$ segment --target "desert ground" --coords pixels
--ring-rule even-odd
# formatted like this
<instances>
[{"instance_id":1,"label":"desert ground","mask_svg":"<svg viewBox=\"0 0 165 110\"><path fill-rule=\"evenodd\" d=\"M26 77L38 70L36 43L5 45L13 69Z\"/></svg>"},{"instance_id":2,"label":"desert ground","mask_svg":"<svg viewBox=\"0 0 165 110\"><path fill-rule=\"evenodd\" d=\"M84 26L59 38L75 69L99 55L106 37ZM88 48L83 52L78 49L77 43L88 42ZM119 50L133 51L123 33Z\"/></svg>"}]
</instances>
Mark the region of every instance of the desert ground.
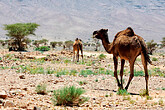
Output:
<instances>
[{"instance_id":1,"label":"desert ground","mask_svg":"<svg viewBox=\"0 0 165 110\"><path fill-rule=\"evenodd\" d=\"M135 63L135 67L136 74L133 79L128 89L128 95L118 95L117 92L118 90L117 83L113 75L114 66L112 56L104 52L93 52L85 51L83 62L81 57L79 62L72 62L72 52L68 51L59 51L53 50L46 52L16 52L5 50L1 50L0 55L0 108L2 110L40 110L100 110L123 109L158 109L162 110L165 109L165 57L164 53L156 53L150 57L154 65L148 65L149 76L149 96L142 96L141 93L145 88L145 81L140 55L137 59ZM86 91L82 96L87 97L89 100L82 104L78 106L60 106L54 105L51 99L52 98L53 90L57 90L66 86L71 86L73 85ZM47 93L46 95L37 94L36 87L40 84L45 84ZM129 63L126 61L124 71L124 85L126 85L129 77ZM119 60L118 70L120 70L120 58ZM100 57L100 53L104 55L104 57Z\"/></svg>"}]
</instances>

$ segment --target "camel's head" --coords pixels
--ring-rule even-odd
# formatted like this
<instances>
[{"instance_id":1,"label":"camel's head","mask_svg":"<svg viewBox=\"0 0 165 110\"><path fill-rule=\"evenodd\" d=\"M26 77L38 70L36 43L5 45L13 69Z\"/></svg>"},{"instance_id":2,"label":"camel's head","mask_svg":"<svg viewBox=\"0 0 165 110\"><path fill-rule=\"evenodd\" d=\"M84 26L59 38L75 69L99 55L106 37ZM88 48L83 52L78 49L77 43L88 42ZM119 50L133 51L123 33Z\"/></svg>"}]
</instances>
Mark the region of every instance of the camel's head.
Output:
<instances>
[{"instance_id":1,"label":"camel's head","mask_svg":"<svg viewBox=\"0 0 165 110\"><path fill-rule=\"evenodd\" d=\"M95 31L93 33L93 38L101 39L106 36L104 35L107 35L108 29L99 29L101 30Z\"/></svg>"}]
</instances>

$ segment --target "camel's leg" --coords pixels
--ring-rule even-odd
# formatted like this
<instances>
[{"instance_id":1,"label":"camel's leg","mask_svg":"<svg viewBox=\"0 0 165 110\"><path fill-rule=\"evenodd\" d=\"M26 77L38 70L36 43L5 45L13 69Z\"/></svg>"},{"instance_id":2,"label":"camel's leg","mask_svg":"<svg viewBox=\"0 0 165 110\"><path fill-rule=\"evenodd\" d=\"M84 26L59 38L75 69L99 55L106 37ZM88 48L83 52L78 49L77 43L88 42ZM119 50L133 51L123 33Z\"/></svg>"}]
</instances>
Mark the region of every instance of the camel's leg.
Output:
<instances>
[{"instance_id":1,"label":"camel's leg","mask_svg":"<svg viewBox=\"0 0 165 110\"><path fill-rule=\"evenodd\" d=\"M77 49L77 62L79 62L79 49Z\"/></svg>"},{"instance_id":2,"label":"camel's leg","mask_svg":"<svg viewBox=\"0 0 165 110\"><path fill-rule=\"evenodd\" d=\"M145 57L143 53L142 52L141 57L142 62L144 69L145 73L146 87L146 95L149 95L148 90L148 80L149 78L147 66L147 60L146 62Z\"/></svg>"},{"instance_id":3,"label":"camel's leg","mask_svg":"<svg viewBox=\"0 0 165 110\"><path fill-rule=\"evenodd\" d=\"M118 60L117 57L113 56L114 64L114 77L116 78L118 85L119 89L120 88L120 84L117 73Z\"/></svg>"},{"instance_id":4,"label":"camel's leg","mask_svg":"<svg viewBox=\"0 0 165 110\"><path fill-rule=\"evenodd\" d=\"M131 60L129 61L130 65L130 76L127 84L125 88L127 90L132 79L133 79L134 75L134 66L135 60Z\"/></svg>"},{"instance_id":5,"label":"camel's leg","mask_svg":"<svg viewBox=\"0 0 165 110\"><path fill-rule=\"evenodd\" d=\"M73 63L75 60L75 50L73 50Z\"/></svg>"},{"instance_id":6,"label":"camel's leg","mask_svg":"<svg viewBox=\"0 0 165 110\"><path fill-rule=\"evenodd\" d=\"M83 50L81 46L81 55L83 61Z\"/></svg>"},{"instance_id":7,"label":"camel's leg","mask_svg":"<svg viewBox=\"0 0 165 110\"><path fill-rule=\"evenodd\" d=\"M123 89L123 73L125 61L124 59L121 59L121 68L120 72L121 82L121 89Z\"/></svg>"}]
</instances>

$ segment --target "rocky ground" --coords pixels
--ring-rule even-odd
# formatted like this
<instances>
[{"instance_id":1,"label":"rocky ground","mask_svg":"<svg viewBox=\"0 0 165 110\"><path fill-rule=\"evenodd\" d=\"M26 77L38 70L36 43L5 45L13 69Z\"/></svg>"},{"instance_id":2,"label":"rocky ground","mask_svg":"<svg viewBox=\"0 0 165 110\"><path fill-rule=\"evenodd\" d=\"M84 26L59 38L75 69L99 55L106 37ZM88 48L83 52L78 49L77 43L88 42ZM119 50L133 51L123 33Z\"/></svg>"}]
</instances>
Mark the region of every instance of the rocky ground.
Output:
<instances>
[{"instance_id":1,"label":"rocky ground","mask_svg":"<svg viewBox=\"0 0 165 110\"><path fill-rule=\"evenodd\" d=\"M101 53L95 52L84 52L84 62L80 61L79 63L72 63L72 53L67 51L53 51L41 53L39 52L8 52L6 49L0 52L0 103L0 110L23 110L21 109L29 110L37 109L38 110L59 110L63 109L74 110L90 110L129 109L165 109L165 59L163 54L156 54L150 57L151 59L155 58L159 61L152 61L157 66L150 65L148 66L150 75L149 80L149 91L150 97L146 97L140 96L141 90L145 90L145 80L144 76L135 76L132 81L129 87L128 91L131 95L118 95L117 93L118 89L116 81L113 75L113 63L112 56L105 53L102 53L107 57L102 59L98 57ZM89 100L83 104L79 106L55 106L51 100L52 96L52 91L71 85L84 89L86 92L82 95L89 98ZM36 86L40 84L46 84L47 94L43 95L37 94L36 90ZM126 84L129 77L129 64L127 61L125 65L124 85ZM142 67L140 57L138 57L135 66L136 71L143 71ZM98 74L85 75L81 74L82 70L90 70ZM105 70L110 70L109 74L105 74ZM85 82L84 84L80 84L79 81ZM71 72L74 70L75 72Z\"/></svg>"}]
</instances>

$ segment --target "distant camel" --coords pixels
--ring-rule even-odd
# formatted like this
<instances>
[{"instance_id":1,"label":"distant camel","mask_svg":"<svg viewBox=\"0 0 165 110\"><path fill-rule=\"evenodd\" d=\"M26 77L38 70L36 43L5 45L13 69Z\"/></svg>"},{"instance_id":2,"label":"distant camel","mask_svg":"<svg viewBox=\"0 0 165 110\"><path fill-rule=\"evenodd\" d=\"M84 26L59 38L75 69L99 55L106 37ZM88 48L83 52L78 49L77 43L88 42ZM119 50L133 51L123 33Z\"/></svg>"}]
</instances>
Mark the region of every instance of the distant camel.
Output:
<instances>
[{"instance_id":1,"label":"distant camel","mask_svg":"<svg viewBox=\"0 0 165 110\"><path fill-rule=\"evenodd\" d=\"M79 51L81 51L81 56L83 60L83 47L81 39L76 38L74 43L73 44L73 63L75 60L75 51L76 53L76 57L78 63L79 61Z\"/></svg>"},{"instance_id":2,"label":"distant camel","mask_svg":"<svg viewBox=\"0 0 165 110\"><path fill-rule=\"evenodd\" d=\"M108 35L108 29L102 29L98 31L94 31L93 33L93 37L102 40L102 43L105 49L109 54L113 54L114 66L114 77L116 78L119 89L123 89L123 72L125 61L126 60L128 60L130 64L130 76L127 84L125 88L127 90L131 81L134 76L134 64L136 59L140 54L145 73L146 87L146 95L150 95L148 93L148 80L149 78L147 66L147 62L149 62L151 64L153 63L151 62L148 54L147 53L147 48L145 43L142 37L136 35L131 27L129 27L125 30L121 31L116 34L114 39L112 43L109 42ZM117 73L118 57L120 57L121 61L121 68L120 72L121 82L120 84Z\"/></svg>"}]
</instances>

